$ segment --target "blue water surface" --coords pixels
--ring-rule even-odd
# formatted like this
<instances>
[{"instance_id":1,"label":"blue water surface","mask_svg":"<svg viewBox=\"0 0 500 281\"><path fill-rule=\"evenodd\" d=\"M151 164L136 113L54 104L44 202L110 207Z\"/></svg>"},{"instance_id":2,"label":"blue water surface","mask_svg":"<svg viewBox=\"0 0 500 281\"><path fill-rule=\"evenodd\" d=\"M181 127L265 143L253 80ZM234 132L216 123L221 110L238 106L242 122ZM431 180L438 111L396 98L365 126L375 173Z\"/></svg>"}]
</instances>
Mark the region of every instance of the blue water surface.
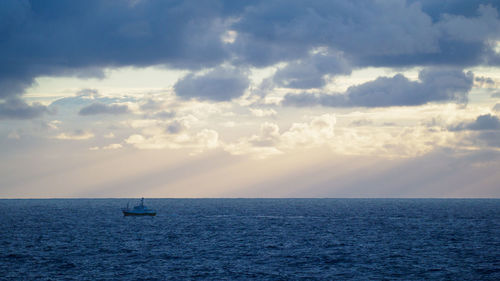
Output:
<instances>
[{"instance_id":1,"label":"blue water surface","mask_svg":"<svg viewBox=\"0 0 500 281\"><path fill-rule=\"evenodd\" d=\"M0 200L0 280L281 280L500 280L500 199L460 199L146 199L145 204L157 210L157 217L124 217L120 210L129 202L133 205L139 201L134 199L44 199L40 200Z\"/></svg>"}]
</instances>

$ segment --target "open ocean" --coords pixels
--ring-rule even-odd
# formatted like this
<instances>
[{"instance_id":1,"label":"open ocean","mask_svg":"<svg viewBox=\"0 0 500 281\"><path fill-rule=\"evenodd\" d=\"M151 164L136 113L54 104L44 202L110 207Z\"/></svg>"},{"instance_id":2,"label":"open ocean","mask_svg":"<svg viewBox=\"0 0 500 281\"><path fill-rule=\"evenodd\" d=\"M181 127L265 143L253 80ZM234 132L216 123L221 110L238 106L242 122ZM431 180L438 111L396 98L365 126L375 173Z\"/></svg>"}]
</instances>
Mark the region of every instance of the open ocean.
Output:
<instances>
[{"instance_id":1,"label":"open ocean","mask_svg":"<svg viewBox=\"0 0 500 281\"><path fill-rule=\"evenodd\" d=\"M278 280L500 280L500 199L261 199L146 199L144 204L158 211L157 217L124 217L120 209L128 203L135 205L139 199L67 199L17 200L0 200L0 280Z\"/></svg>"}]
</instances>

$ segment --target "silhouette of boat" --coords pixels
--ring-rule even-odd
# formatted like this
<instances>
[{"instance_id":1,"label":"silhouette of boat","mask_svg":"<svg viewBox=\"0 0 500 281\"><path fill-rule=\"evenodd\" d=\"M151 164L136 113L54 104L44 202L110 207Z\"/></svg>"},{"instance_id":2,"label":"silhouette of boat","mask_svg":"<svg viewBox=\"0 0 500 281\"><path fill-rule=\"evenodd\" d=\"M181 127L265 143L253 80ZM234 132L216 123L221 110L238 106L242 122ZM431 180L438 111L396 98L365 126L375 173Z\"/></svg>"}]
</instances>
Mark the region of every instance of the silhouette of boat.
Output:
<instances>
[{"instance_id":1,"label":"silhouette of boat","mask_svg":"<svg viewBox=\"0 0 500 281\"><path fill-rule=\"evenodd\" d=\"M156 211L152 209L150 209L144 205L144 198L141 198L141 201L139 205L135 206L131 209L129 208L128 203L126 208L122 208L123 215L126 216L154 216L156 215Z\"/></svg>"}]
</instances>

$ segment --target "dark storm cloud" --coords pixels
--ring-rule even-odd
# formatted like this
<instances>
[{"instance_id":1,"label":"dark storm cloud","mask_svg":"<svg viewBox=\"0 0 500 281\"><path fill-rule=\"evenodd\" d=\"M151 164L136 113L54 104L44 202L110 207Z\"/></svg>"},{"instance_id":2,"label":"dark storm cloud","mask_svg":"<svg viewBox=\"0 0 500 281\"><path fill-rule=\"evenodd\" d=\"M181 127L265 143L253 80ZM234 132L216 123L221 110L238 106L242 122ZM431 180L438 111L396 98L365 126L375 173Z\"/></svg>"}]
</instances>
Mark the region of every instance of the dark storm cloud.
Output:
<instances>
[{"instance_id":1,"label":"dark storm cloud","mask_svg":"<svg viewBox=\"0 0 500 281\"><path fill-rule=\"evenodd\" d=\"M349 87L344 94L311 94L307 93L286 95L283 101L283 105L302 106L311 106L316 105L336 107L375 107L398 106L412 106L421 105L429 102L452 101L459 103L463 103L467 102L467 96L473 84L473 76L470 72L466 73L459 70L441 69L424 69L419 74L419 81L411 81L401 74L396 75L393 77L380 77L373 81L367 82L363 84Z\"/></svg>"},{"instance_id":2,"label":"dark storm cloud","mask_svg":"<svg viewBox=\"0 0 500 281\"><path fill-rule=\"evenodd\" d=\"M354 64L360 66L458 65L471 65L496 61L499 57L493 51L493 47L490 42L500 37L497 6L485 5L489 1L468 1L473 3L466 6L474 12L462 8L448 9L438 6L428 7L436 16L431 16L424 11L420 3L407 3L403 1L292 1L265 1L245 10L240 20L232 27L240 33L233 47L239 60L258 66L266 65L282 61L294 60L305 56L312 47L321 46L344 52L346 57Z\"/></svg>"},{"instance_id":3,"label":"dark storm cloud","mask_svg":"<svg viewBox=\"0 0 500 281\"><path fill-rule=\"evenodd\" d=\"M33 84L34 80L33 77L8 77L8 73L5 73L0 76L0 98L7 98L12 97L19 94L23 92L25 88L26 88Z\"/></svg>"},{"instance_id":4,"label":"dark storm cloud","mask_svg":"<svg viewBox=\"0 0 500 281\"><path fill-rule=\"evenodd\" d=\"M85 116L92 115L103 114L107 114L116 115L129 113L129 110L127 105L117 105L115 104L109 105L101 103L93 103L89 105L84 107L79 111L79 115Z\"/></svg>"},{"instance_id":5,"label":"dark storm cloud","mask_svg":"<svg viewBox=\"0 0 500 281\"><path fill-rule=\"evenodd\" d=\"M439 21L442 15L445 14L460 15L466 17L473 17L477 15L477 9L480 4L486 5L490 5L498 9L500 5L500 2L493 0L478 1L462 0L442 0L438 1L432 0L409 0L408 3L417 3L421 6L423 11L430 16L435 21Z\"/></svg>"},{"instance_id":6,"label":"dark storm cloud","mask_svg":"<svg viewBox=\"0 0 500 281\"><path fill-rule=\"evenodd\" d=\"M500 130L500 121L498 117L494 115L488 114L484 114L486 115L481 115L477 117L475 121L469 122L463 122L457 125L453 126L448 129L451 131L457 131L468 130L477 131L496 130Z\"/></svg>"},{"instance_id":7,"label":"dark storm cloud","mask_svg":"<svg viewBox=\"0 0 500 281\"><path fill-rule=\"evenodd\" d=\"M236 65L265 67L280 62L289 62L288 66L281 69L275 78L276 84L297 88L323 87L324 76L349 73L350 67L379 66L403 66L452 65L461 67L483 64L500 64L500 58L491 43L500 39L498 1L414 1L319 0L315 1L293 0L243 1L222 0L206 1L185 0L181 1L100 1L5 0L0 2L0 99L18 96L40 76L103 77L103 68L108 67L165 65L172 68L194 70L217 67L224 62ZM311 52L319 47L340 53L349 67L332 58L311 56ZM210 93L200 95L180 90L185 94L211 100L224 100L238 96L239 92L221 96ZM221 39L228 30L234 30L237 35L233 43L225 43ZM312 70L307 73L300 68Z\"/></svg>"},{"instance_id":8,"label":"dark storm cloud","mask_svg":"<svg viewBox=\"0 0 500 281\"><path fill-rule=\"evenodd\" d=\"M292 62L283 68L280 68L275 74L273 80L279 86L283 87L303 89L320 88L324 86L326 82L323 76L327 74L351 74L351 68L347 62L339 55L324 54L320 53L311 56L302 60Z\"/></svg>"},{"instance_id":9,"label":"dark storm cloud","mask_svg":"<svg viewBox=\"0 0 500 281\"><path fill-rule=\"evenodd\" d=\"M243 59L255 64L271 63L303 57L312 46L325 46L359 56L363 56L375 54L405 54L417 52L433 52L438 49L436 32L432 31L432 20L420 10L417 5L407 6L402 2L344 1L266 1L254 7L247 9L240 22L235 24L236 30L240 31L243 36L239 37L235 45ZM269 52L261 51L257 53L251 51L255 49L263 49L258 45L268 43L271 47ZM274 46L279 46L280 51L274 52Z\"/></svg>"},{"instance_id":10,"label":"dark storm cloud","mask_svg":"<svg viewBox=\"0 0 500 281\"><path fill-rule=\"evenodd\" d=\"M224 30L220 18L224 18L223 14L229 15L235 11L231 5L224 6L218 1L104 1L97 0L81 1L64 1L36 0L30 1L6 0L0 2L0 62L0 97L21 93L23 89L33 83L33 78L43 75L59 76L64 75L89 76L102 76L101 67L144 66L166 64L173 67L195 69L218 64L227 56L223 44L219 38Z\"/></svg>"},{"instance_id":11,"label":"dark storm cloud","mask_svg":"<svg viewBox=\"0 0 500 281\"><path fill-rule=\"evenodd\" d=\"M51 112L46 106L36 103L32 105L29 105L21 99L13 97L14 98L7 98L4 102L0 102L0 119L30 119L41 116L42 114Z\"/></svg>"},{"instance_id":12,"label":"dark storm cloud","mask_svg":"<svg viewBox=\"0 0 500 281\"><path fill-rule=\"evenodd\" d=\"M240 97L248 87L249 81L247 74L239 70L235 69L216 68L205 74L199 75L189 74L177 82L174 86L175 91L178 96L185 99L197 98L201 100L224 101L228 101L234 98Z\"/></svg>"}]
</instances>

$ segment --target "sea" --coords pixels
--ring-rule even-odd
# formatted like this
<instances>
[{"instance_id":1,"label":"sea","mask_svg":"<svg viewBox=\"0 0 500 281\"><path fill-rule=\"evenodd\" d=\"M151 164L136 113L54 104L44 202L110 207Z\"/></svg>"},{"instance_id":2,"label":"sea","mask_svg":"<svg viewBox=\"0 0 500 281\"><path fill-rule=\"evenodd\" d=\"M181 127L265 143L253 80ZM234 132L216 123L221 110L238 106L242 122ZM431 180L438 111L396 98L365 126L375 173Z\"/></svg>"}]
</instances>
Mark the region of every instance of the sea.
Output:
<instances>
[{"instance_id":1,"label":"sea","mask_svg":"<svg viewBox=\"0 0 500 281\"><path fill-rule=\"evenodd\" d=\"M145 205L158 211L156 217L124 217L120 208L138 203L140 199L0 199L0 280L500 280L500 199L151 199L145 198Z\"/></svg>"}]
</instances>

